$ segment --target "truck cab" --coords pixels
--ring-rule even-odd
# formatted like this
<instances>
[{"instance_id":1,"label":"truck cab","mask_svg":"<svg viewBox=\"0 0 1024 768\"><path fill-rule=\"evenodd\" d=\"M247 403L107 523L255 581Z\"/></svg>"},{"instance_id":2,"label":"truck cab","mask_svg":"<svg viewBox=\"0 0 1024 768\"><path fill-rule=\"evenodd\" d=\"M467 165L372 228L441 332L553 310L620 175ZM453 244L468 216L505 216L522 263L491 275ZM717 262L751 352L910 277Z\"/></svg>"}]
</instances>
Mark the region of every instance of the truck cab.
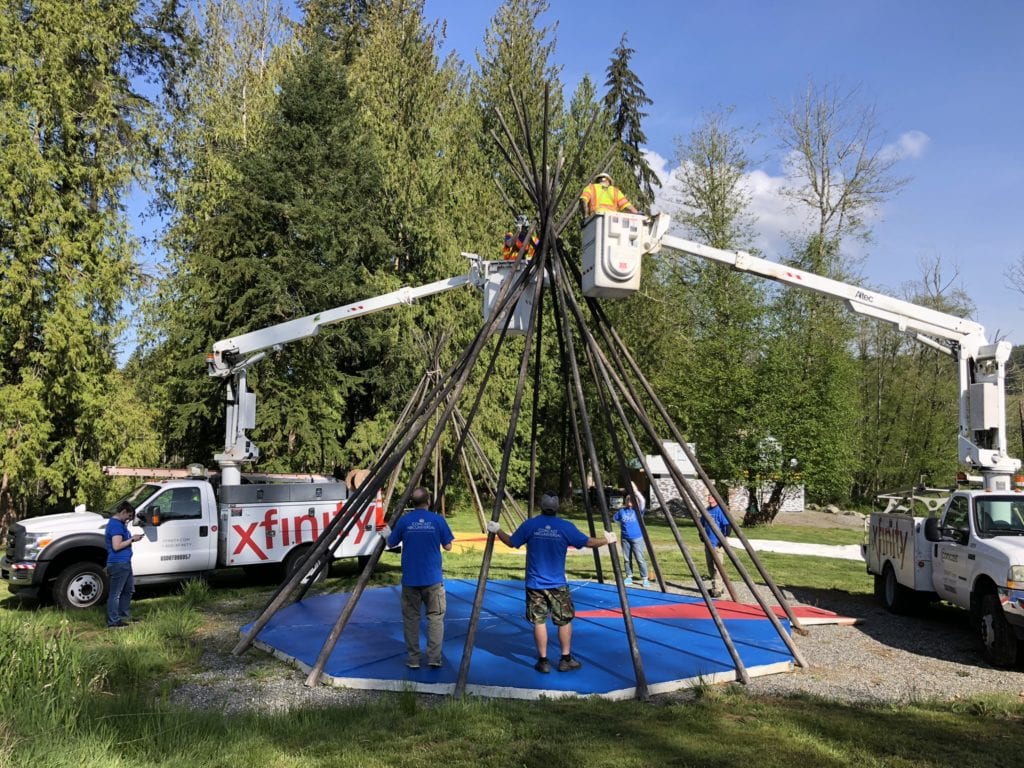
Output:
<instances>
[{"instance_id":1,"label":"truck cab","mask_svg":"<svg viewBox=\"0 0 1024 768\"><path fill-rule=\"evenodd\" d=\"M220 567L275 568L288 574L300 565L324 528L341 512L348 497L348 486L340 482L250 483L216 488L208 480L199 477L145 482L100 514L80 509L73 513L29 518L11 526L0 572L13 593L29 597L50 597L64 609L85 609L101 603L107 591L105 529L111 513L125 500L136 509L136 517L127 524L131 533L143 536L132 548L132 565L136 583L141 585L182 581L206 575ZM368 557L385 520L379 499L354 521L350 531L332 546L332 557ZM326 558L307 575L318 580L327 575Z\"/></svg>"},{"instance_id":2,"label":"truck cab","mask_svg":"<svg viewBox=\"0 0 1024 768\"><path fill-rule=\"evenodd\" d=\"M136 510L136 517L127 523L131 534L141 533L144 538L133 546L132 564L137 585L178 581L203 575L218 567L217 503L213 487L204 479L154 482L142 484L102 512L90 512L81 507L76 512L28 518L11 526L5 553L0 563L0 573L13 593L29 597L51 596L60 607L67 609L88 608L102 601L107 589L105 528L112 512L124 501L131 503Z\"/></svg>"},{"instance_id":3,"label":"truck cab","mask_svg":"<svg viewBox=\"0 0 1024 768\"><path fill-rule=\"evenodd\" d=\"M994 493L978 491L963 491L952 495L940 518L930 518L925 521L924 534L931 547L933 589L939 597L970 611L987 657L997 666L1011 666L1020 656L1020 641L1024 639L1024 495L1015 493Z\"/></svg>"},{"instance_id":4,"label":"truck cab","mask_svg":"<svg viewBox=\"0 0 1024 768\"><path fill-rule=\"evenodd\" d=\"M864 550L868 572L874 574L876 596L892 612L907 612L924 600L939 598L969 611L985 657L995 666L1009 667L1024 657L1020 644L1024 641L1024 493L960 490L953 493L935 516L913 517L907 509L872 513Z\"/></svg>"}]
</instances>

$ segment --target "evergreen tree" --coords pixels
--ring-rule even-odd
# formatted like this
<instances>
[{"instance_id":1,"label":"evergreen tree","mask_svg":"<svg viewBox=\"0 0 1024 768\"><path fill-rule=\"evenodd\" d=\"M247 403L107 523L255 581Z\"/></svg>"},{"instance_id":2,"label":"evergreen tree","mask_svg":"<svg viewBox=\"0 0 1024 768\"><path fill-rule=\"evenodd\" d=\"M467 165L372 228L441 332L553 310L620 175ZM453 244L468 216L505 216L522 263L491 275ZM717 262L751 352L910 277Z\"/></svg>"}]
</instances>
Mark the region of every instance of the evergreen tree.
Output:
<instances>
[{"instance_id":1,"label":"evergreen tree","mask_svg":"<svg viewBox=\"0 0 1024 768\"><path fill-rule=\"evenodd\" d=\"M423 0L381 0L369 9L363 37L348 74L358 115L359 129L381 170L375 185L360 184L359 192L370 204L373 217L388 235L387 268L366 278L367 296L404 284L418 284L462 274L470 268L462 252L478 252L486 258L497 258L500 240L492 235L498 194L487 176L487 163L480 139L480 114L470 100L468 79L456 59L438 60L439 29L423 20ZM426 299L413 307L393 309L377 317L379 343L363 351L369 361L376 358L380 371L361 393L363 402L347 448L351 462L366 463L381 446L393 420L428 364L424 351L431 339L446 334L451 340L442 361L449 361L471 341L482 322L480 293L468 289Z\"/></svg>"},{"instance_id":2,"label":"evergreen tree","mask_svg":"<svg viewBox=\"0 0 1024 768\"><path fill-rule=\"evenodd\" d=\"M517 211L502 211L503 220L494 233L497 239L517 214L535 215L490 136L497 135L503 144L508 145L496 114L499 110L516 142L523 150L526 161L540 173L545 86L549 87L549 120L555 131L555 138L559 135L563 106L559 67L552 63L557 25L541 26L540 17L550 9L547 0L505 0L496 12L484 36L484 50L476 52L479 72L474 82L474 96L481 108L484 140L491 171L510 195ZM531 128L530 142L520 129L510 92L515 93ZM553 167L555 159L551 154L549 164ZM558 142L548 145L554 150Z\"/></svg>"},{"instance_id":3,"label":"evergreen tree","mask_svg":"<svg viewBox=\"0 0 1024 768\"><path fill-rule=\"evenodd\" d=\"M661 186L656 174L648 163L639 146L647 141L641 126L642 119L647 115L642 109L653 103L646 95L641 81L629 65L635 50L628 47L626 34L623 34L606 71L607 78L605 84L607 91L604 98L604 105L611 115L611 122L614 135L621 145L621 160L635 180L638 191L635 202L639 210L648 210L654 200L654 188Z\"/></svg>"},{"instance_id":4,"label":"evergreen tree","mask_svg":"<svg viewBox=\"0 0 1024 768\"><path fill-rule=\"evenodd\" d=\"M13 4L0 17L0 46L7 58L0 84L0 182L7 193L0 200L0 462L0 514L8 520L16 509L21 512L82 501L100 502L99 467L126 456L125 435L109 444L106 419L117 415L140 445L146 442L146 415L133 408L134 394L116 372L116 343L122 328L121 307L138 285L137 244L130 235L124 213L125 199L133 183L145 179L158 158L153 150L162 140L162 120L157 106L134 88L143 77L162 85L170 83L183 54L183 36L174 4L129 0L54 2Z\"/></svg>"},{"instance_id":5,"label":"evergreen tree","mask_svg":"<svg viewBox=\"0 0 1024 768\"><path fill-rule=\"evenodd\" d=\"M165 461L178 465L195 461L206 462L223 445L223 386L205 374L205 356L214 341L233 331L223 326L224 299L211 266L217 264L220 255L203 252L201 241L215 217L221 214L225 202L241 185L240 159L261 145L276 101L276 89L297 49L282 5L261 0L207 0L190 23L189 35L201 42L192 66L184 73L177 90L168 155L172 163L162 180L159 203L170 221L162 240L166 253L164 273L145 304L144 350L139 371L146 373L146 395L161 417Z\"/></svg>"}]
</instances>

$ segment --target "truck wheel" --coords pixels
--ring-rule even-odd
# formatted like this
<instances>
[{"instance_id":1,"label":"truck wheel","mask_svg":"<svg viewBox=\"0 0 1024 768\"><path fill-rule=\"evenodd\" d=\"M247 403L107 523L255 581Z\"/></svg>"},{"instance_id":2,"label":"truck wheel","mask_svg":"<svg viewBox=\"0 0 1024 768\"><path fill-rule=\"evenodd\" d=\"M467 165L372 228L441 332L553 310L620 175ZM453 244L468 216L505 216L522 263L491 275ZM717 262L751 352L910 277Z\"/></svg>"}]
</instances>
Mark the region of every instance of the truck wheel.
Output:
<instances>
[{"instance_id":1,"label":"truck wheel","mask_svg":"<svg viewBox=\"0 0 1024 768\"><path fill-rule=\"evenodd\" d=\"M1015 666L1018 656L1018 641L1004 614L997 594L989 592L981 596L978 627L984 658L995 667L1006 668Z\"/></svg>"},{"instance_id":2,"label":"truck wheel","mask_svg":"<svg viewBox=\"0 0 1024 768\"><path fill-rule=\"evenodd\" d=\"M62 570L54 582L52 594L57 605L63 610L79 610L91 608L103 602L107 594L108 580L104 569L98 564L91 562L83 562L70 565Z\"/></svg>"},{"instance_id":3,"label":"truck wheel","mask_svg":"<svg viewBox=\"0 0 1024 768\"><path fill-rule=\"evenodd\" d=\"M302 546L294 549L286 556L284 564L285 578L289 577L298 569L310 550L310 546ZM320 568L318 573L314 576L318 563L312 563L309 566L305 575L302 580L301 584L315 584L320 582L327 578L329 567L329 563L322 568Z\"/></svg>"},{"instance_id":4,"label":"truck wheel","mask_svg":"<svg viewBox=\"0 0 1024 768\"><path fill-rule=\"evenodd\" d=\"M904 614L912 612L917 604L915 593L910 589L899 583L891 562L886 562L881 576L875 576L875 593L887 610L896 614Z\"/></svg>"}]
</instances>

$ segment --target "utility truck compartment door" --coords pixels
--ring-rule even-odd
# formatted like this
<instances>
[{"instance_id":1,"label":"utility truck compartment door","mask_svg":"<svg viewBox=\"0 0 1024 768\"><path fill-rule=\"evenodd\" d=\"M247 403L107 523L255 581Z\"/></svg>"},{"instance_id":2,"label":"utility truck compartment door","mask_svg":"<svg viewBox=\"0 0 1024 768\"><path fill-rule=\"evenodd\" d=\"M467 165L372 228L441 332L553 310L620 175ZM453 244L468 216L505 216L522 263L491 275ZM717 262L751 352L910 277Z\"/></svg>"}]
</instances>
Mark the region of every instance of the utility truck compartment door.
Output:
<instances>
[{"instance_id":1,"label":"utility truck compartment door","mask_svg":"<svg viewBox=\"0 0 1024 768\"><path fill-rule=\"evenodd\" d=\"M347 487L342 483L298 484L233 486L221 488L219 510L220 518L219 533L222 566L232 566L277 563L282 561L294 547L314 543L334 517L342 512L348 495ZM376 531L384 526L383 509L378 500L368 506L335 551L336 558L368 555L372 552Z\"/></svg>"}]
</instances>

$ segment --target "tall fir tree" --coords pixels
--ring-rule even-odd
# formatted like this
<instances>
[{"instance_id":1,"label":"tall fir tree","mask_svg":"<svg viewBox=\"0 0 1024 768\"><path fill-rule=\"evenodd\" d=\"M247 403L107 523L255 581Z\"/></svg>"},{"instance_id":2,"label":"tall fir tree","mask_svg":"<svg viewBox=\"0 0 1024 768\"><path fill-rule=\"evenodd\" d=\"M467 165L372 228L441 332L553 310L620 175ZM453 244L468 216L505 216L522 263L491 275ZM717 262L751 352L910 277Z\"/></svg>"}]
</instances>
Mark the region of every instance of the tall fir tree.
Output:
<instances>
[{"instance_id":1,"label":"tall fir tree","mask_svg":"<svg viewBox=\"0 0 1024 768\"><path fill-rule=\"evenodd\" d=\"M516 211L501 210L502 227L508 226L516 214L535 215L491 137L496 134L503 144L507 144L498 116L499 111L516 142L523 150L528 163L540 173L545 86L549 88L549 121L559 136L563 106L560 67L553 62L557 24L543 25L540 17L550 9L547 0L503 0L485 33L483 50L477 52L478 73L474 81L474 96L481 108L485 145L490 169L511 196ZM514 93L531 128L529 142L520 128L510 93ZM498 238L503 230L497 229L494 236ZM549 163L553 165L555 156L549 156Z\"/></svg>"},{"instance_id":2,"label":"tall fir tree","mask_svg":"<svg viewBox=\"0 0 1024 768\"><path fill-rule=\"evenodd\" d=\"M636 51L627 45L627 37L624 33L606 70L604 106L610 112L612 132L621 145L621 161L635 181L637 192L635 203L640 210L648 210L654 201L656 187L661 187L660 180L645 158L640 148L647 140L640 123L647 113L641 110L653 103L646 94L639 76L630 68L630 60Z\"/></svg>"},{"instance_id":3,"label":"tall fir tree","mask_svg":"<svg viewBox=\"0 0 1024 768\"><path fill-rule=\"evenodd\" d=\"M133 368L146 377L146 396L161 416L160 428L164 444L163 459L175 465L208 460L223 442L223 394L221 384L205 375L205 356L213 342L228 332L221 320L224 308L212 268L220 255L203 251L202 238L242 182L239 160L262 144L277 97L276 91L298 48L282 4L253 0L207 0L190 19L189 35L200 42L196 57L179 82L167 155L171 161L162 180L158 202L169 222L161 242L166 252L162 275L146 299L139 365ZM225 332L216 336L215 327Z\"/></svg>"},{"instance_id":4,"label":"tall fir tree","mask_svg":"<svg viewBox=\"0 0 1024 768\"><path fill-rule=\"evenodd\" d=\"M115 463L147 443L148 414L134 407L134 392L116 371L116 345L123 327L121 309L138 287L137 248L123 211L132 184L145 181L159 156L152 150L162 142L163 126L159 107L135 88L143 78L165 86L172 80L186 48L175 3L132 0L54 2L16 3L0 15L0 47L8 58L0 82L0 180L6 192L0 201L0 407L0 510L4 517L82 501L101 502L103 491L102 464Z\"/></svg>"}]
</instances>

